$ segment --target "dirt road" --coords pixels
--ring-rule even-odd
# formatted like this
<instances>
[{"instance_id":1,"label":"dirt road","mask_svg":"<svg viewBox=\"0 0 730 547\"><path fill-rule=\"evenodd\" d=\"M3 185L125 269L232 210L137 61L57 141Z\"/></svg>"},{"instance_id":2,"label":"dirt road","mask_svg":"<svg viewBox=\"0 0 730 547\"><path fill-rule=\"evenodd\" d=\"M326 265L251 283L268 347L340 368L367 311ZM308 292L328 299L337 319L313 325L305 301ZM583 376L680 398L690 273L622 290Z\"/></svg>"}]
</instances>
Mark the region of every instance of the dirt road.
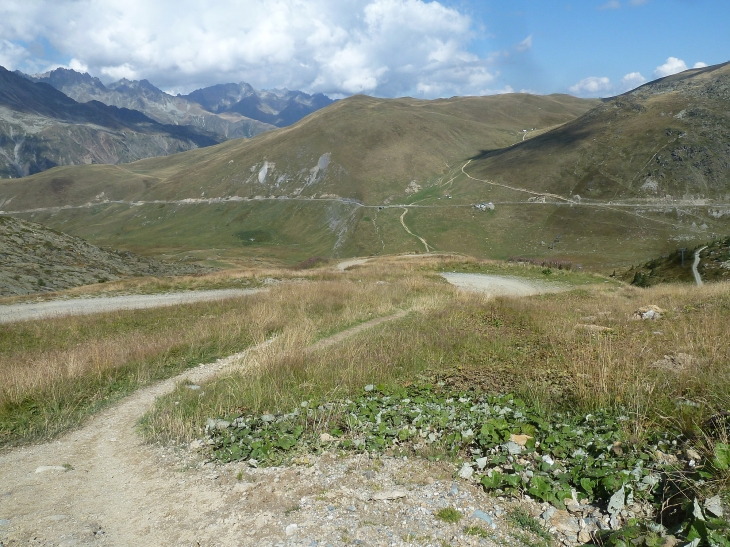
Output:
<instances>
[{"instance_id":1,"label":"dirt road","mask_svg":"<svg viewBox=\"0 0 730 547\"><path fill-rule=\"evenodd\" d=\"M283 501L272 495L268 485L261 484L256 504L247 502L247 492L233 475L221 476L223 472L211 464L187 470L168 450L144 444L135 430L136 423L157 398L172 391L177 383L187 379L196 385L228 369L255 367L263 354L278 351L276 341L268 341L244 352L192 370L137 392L93 418L90 423L54 442L12 450L0 455L0 544L8 547L25 545L68 547L72 545L143 546L225 546L260 545L257 539L243 536L264 530L274 509L280 512ZM356 327L332 337L335 342L387 320L404 316L401 312ZM302 495L301 486L294 485L285 493ZM284 531L275 525L276 535Z\"/></svg>"},{"instance_id":2,"label":"dirt road","mask_svg":"<svg viewBox=\"0 0 730 547\"><path fill-rule=\"evenodd\" d=\"M261 289L224 289L220 290L192 291L179 293L144 295L133 295L110 297L82 298L0 306L0 324L5 323L69 315L79 315L110 311L161 307L194 302L215 300L241 296L257 292Z\"/></svg>"},{"instance_id":3,"label":"dirt road","mask_svg":"<svg viewBox=\"0 0 730 547\"><path fill-rule=\"evenodd\" d=\"M697 268L699 264L700 260L700 255L701 251L708 247L704 246L695 252L694 261L692 266L692 270L695 281L698 286L702 286L703 282Z\"/></svg>"},{"instance_id":4,"label":"dirt road","mask_svg":"<svg viewBox=\"0 0 730 547\"><path fill-rule=\"evenodd\" d=\"M441 275L450 283L461 289L476 292L485 293L494 296L525 296L553 292L558 292L568 289L564 285L514 277L481 274L459 273L442 273Z\"/></svg>"}]
</instances>

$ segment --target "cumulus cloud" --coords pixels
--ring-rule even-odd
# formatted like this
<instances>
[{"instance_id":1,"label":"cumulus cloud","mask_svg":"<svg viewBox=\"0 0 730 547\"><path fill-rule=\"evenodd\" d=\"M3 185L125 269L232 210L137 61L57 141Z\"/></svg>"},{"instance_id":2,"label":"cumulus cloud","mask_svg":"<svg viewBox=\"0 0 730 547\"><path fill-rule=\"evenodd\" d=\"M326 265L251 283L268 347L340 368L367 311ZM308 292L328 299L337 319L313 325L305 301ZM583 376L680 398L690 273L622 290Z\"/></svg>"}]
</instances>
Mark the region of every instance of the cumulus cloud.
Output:
<instances>
[{"instance_id":1,"label":"cumulus cloud","mask_svg":"<svg viewBox=\"0 0 730 547\"><path fill-rule=\"evenodd\" d=\"M602 97L616 95L629 91L641 85L646 82L646 78L639 72L632 72L624 76L621 80L619 84L613 84L608 77L589 77L582 80L569 88L570 92L577 96L586 97Z\"/></svg>"},{"instance_id":2,"label":"cumulus cloud","mask_svg":"<svg viewBox=\"0 0 730 547\"><path fill-rule=\"evenodd\" d=\"M706 63L699 61L701 62L696 62L693 66L694 69L703 68L704 68L708 66Z\"/></svg>"},{"instance_id":3,"label":"cumulus cloud","mask_svg":"<svg viewBox=\"0 0 730 547\"><path fill-rule=\"evenodd\" d=\"M383 96L410 94L433 96L488 93L498 74L494 58L481 58L468 50L475 33L471 17L438 1L407 0L218 0L213 8L197 0L127 0L122 4L108 0L61 2L54 0L4 0L0 13L0 63L23 69L29 67L31 55L20 45L43 37L65 57L73 59L67 65L78 70L83 68L105 80L146 78L161 87L188 90L219 82L246 81L258 87L290 87L342 96L361 92ZM531 35L515 48L518 53L531 49Z\"/></svg>"},{"instance_id":4,"label":"cumulus cloud","mask_svg":"<svg viewBox=\"0 0 730 547\"><path fill-rule=\"evenodd\" d=\"M611 91L613 87L608 77L587 77L569 88L572 93L579 96L600 96Z\"/></svg>"},{"instance_id":5,"label":"cumulus cloud","mask_svg":"<svg viewBox=\"0 0 730 547\"><path fill-rule=\"evenodd\" d=\"M664 64L657 67L654 72L654 77L660 78L668 76L687 70L688 68L685 62L679 58L673 57L669 57Z\"/></svg>"},{"instance_id":6,"label":"cumulus cloud","mask_svg":"<svg viewBox=\"0 0 730 547\"><path fill-rule=\"evenodd\" d=\"M621 88L626 91L633 89L641 85L647 81L645 77L639 72L632 72L624 76L621 81Z\"/></svg>"}]
</instances>

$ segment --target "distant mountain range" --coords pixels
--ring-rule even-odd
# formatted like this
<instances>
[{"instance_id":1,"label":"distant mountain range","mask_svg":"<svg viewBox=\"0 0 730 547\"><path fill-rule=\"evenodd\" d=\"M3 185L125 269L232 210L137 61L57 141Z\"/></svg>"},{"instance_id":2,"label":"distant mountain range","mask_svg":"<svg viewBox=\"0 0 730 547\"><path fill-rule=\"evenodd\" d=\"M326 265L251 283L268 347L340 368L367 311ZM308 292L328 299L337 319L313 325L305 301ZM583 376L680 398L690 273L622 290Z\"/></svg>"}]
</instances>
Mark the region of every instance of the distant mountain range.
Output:
<instances>
[{"instance_id":1,"label":"distant mountain range","mask_svg":"<svg viewBox=\"0 0 730 547\"><path fill-rule=\"evenodd\" d=\"M60 165L100 163L124 163L148 157L159 156L212 145L221 141L215 135L185 126L162 124L135 110L107 105L97 101L80 104L46 83L35 83L0 67L0 177L5 178L26 176Z\"/></svg>"},{"instance_id":2,"label":"distant mountain range","mask_svg":"<svg viewBox=\"0 0 730 547\"><path fill-rule=\"evenodd\" d=\"M186 96L173 96L158 89L147 80L133 81L123 79L105 86L98 78L72 70L60 68L44 74L27 75L18 71L11 73L0 66L0 178L26 176L55 166L96 163L118 164L207 146L235 138L248 138L263 132L288 125L334 101L321 94L311 95L298 91L281 90L259 91L244 83L218 85L196 91Z\"/></svg>"},{"instance_id":3,"label":"distant mountain range","mask_svg":"<svg viewBox=\"0 0 730 547\"><path fill-rule=\"evenodd\" d=\"M309 95L300 91L281 90L259 91L245 82L221 84L197 90L185 96L165 93L146 80L134 81L124 79L105 85L98 78L69 69L60 68L47 73L30 76L17 73L35 82L47 83L77 101L83 103L95 100L108 105L138 110L160 123L189 125L215 133L225 138L251 137L264 131L293 124L309 114L334 102L323 94Z\"/></svg>"}]
</instances>

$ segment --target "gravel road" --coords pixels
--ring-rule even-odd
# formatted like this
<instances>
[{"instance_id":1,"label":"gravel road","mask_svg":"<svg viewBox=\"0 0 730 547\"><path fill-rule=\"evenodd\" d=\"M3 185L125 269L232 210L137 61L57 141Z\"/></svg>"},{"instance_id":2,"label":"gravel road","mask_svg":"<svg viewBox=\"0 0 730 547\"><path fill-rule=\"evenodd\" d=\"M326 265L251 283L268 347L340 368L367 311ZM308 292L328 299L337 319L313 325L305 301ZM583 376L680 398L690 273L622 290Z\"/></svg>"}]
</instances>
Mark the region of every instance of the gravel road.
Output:
<instances>
[{"instance_id":1,"label":"gravel road","mask_svg":"<svg viewBox=\"0 0 730 547\"><path fill-rule=\"evenodd\" d=\"M0 306L0 324L5 323L71 315L80 315L112 311L161 307L194 302L224 299L255 293L261 289L224 289L220 290L193 291L178 293L86 298Z\"/></svg>"},{"instance_id":2,"label":"gravel road","mask_svg":"<svg viewBox=\"0 0 730 547\"><path fill-rule=\"evenodd\" d=\"M568 289L564 285L520 278L483 274L457 273L442 273L441 275L450 283L463 290L484 293L494 296L525 296L553 292L558 292Z\"/></svg>"}]
</instances>

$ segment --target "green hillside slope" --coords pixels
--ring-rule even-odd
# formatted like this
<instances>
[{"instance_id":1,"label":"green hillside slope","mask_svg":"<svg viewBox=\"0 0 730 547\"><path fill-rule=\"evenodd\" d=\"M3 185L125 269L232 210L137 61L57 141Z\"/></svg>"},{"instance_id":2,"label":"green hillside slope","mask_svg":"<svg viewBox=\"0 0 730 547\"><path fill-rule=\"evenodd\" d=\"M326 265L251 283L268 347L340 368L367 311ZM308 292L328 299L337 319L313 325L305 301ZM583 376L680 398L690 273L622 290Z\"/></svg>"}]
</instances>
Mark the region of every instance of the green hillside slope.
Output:
<instances>
[{"instance_id":1,"label":"green hillside slope","mask_svg":"<svg viewBox=\"0 0 730 547\"><path fill-rule=\"evenodd\" d=\"M516 256L552 258L610 272L726 234L730 209L728 169L728 65L719 65L663 79L611 100L589 101L558 95L544 97L521 94L428 101L409 99L386 100L357 96L336 103L291 126L244 141L233 141L211 148L119 166L91 166L55 169L29 178L0 184L0 209L34 219L98 243L152 254L177 253L208 260L262 259L292 263L314 255L343 256L400 252L452 251L493 258Z\"/></svg>"}]
</instances>

